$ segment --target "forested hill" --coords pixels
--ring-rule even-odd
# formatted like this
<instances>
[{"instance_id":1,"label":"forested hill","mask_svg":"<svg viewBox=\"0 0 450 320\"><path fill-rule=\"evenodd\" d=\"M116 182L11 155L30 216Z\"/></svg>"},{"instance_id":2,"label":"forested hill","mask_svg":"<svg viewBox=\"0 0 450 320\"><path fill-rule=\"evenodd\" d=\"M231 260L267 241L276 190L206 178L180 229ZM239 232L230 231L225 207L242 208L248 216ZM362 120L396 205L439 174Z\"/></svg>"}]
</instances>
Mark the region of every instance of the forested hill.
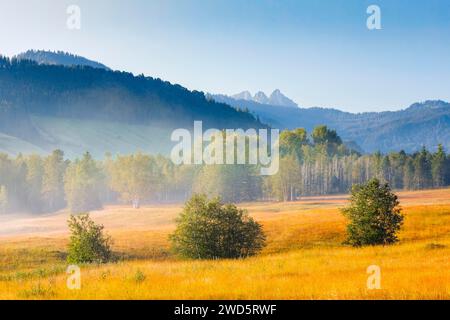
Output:
<instances>
[{"instance_id":1,"label":"forested hill","mask_svg":"<svg viewBox=\"0 0 450 320\"><path fill-rule=\"evenodd\" d=\"M226 103L236 107L245 108L259 116L262 121L280 129L292 129L301 127L311 131L315 126L324 124L336 130L345 141L355 141L365 152L374 152L378 151L385 152L404 150L408 152L416 152L424 146L431 150L435 151L439 144L443 144L446 149L450 151L450 103L438 100L416 103L403 110L392 112L376 112L355 114L328 108L290 108L257 103L253 101L235 99L222 95L212 95L214 100Z\"/></svg>"},{"instance_id":2,"label":"forested hill","mask_svg":"<svg viewBox=\"0 0 450 320\"><path fill-rule=\"evenodd\" d=\"M223 103L219 103L206 99L202 92L190 91L181 86L150 77L138 76L128 73L84 66L47 65L27 60L0 58L0 150L12 153L35 151L50 151L58 147L71 154L77 154L88 150L97 156L109 152L131 152L137 150L166 153L170 147L170 131L176 128L190 128L195 120L202 120L205 128L258 128L263 125L249 113L237 110Z\"/></svg>"},{"instance_id":3,"label":"forested hill","mask_svg":"<svg viewBox=\"0 0 450 320\"><path fill-rule=\"evenodd\" d=\"M25 52L20 54L15 57L20 60L29 60L37 62L39 64L53 65L76 66L89 66L95 68L99 68L103 69L110 70L108 67L101 63L87 59L83 57L76 55L59 51L57 52L38 50L29 50Z\"/></svg>"}]
</instances>

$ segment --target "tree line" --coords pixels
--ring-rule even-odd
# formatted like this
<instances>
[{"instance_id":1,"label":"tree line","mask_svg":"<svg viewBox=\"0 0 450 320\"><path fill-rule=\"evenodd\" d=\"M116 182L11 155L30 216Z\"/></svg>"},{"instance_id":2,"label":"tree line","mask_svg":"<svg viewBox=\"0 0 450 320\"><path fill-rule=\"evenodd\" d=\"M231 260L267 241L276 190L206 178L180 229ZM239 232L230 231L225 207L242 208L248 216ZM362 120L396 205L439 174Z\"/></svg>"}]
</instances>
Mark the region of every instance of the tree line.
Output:
<instances>
[{"instance_id":1,"label":"tree line","mask_svg":"<svg viewBox=\"0 0 450 320\"><path fill-rule=\"evenodd\" d=\"M362 155L346 146L336 132L324 126L316 127L310 135L303 128L284 132L280 135L280 170L275 176L260 176L258 167L253 165L217 165L213 166L189 165L175 165L166 157L138 153L113 157L107 154L103 160L96 160L88 153L75 160L65 159L63 151L57 150L46 156L34 155L22 155L12 158L5 154L0 154L0 213L23 212L41 213L57 211L67 207L73 212L83 212L100 208L105 204L126 203L137 208L143 204L186 201L194 194L204 194L211 197L219 196L226 202L238 202L263 200L294 201L304 196L346 193L356 184L363 184L374 177L398 190L412 190L450 186L450 157L440 145L435 153L424 149L409 155L403 151L386 154L379 153Z\"/></svg>"}]
</instances>

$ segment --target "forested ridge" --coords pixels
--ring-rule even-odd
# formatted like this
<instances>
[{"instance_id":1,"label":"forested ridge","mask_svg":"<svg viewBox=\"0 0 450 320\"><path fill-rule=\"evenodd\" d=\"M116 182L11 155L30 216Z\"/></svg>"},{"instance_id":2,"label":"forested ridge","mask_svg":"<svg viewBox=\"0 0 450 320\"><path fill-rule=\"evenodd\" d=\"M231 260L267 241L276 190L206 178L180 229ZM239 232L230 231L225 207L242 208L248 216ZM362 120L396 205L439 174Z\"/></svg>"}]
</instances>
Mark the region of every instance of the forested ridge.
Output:
<instances>
[{"instance_id":1,"label":"forested ridge","mask_svg":"<svg viewBox=\"0 0 450 320\"><path fill-rule=\"evenodd\" d=\"M39 64L33 61L0 57L0 132L45 146L45 140L30 120L30 115L96 120L134 124L163 126L167 128L190 128L195 120L202 120L205 128L259 128L263 125L247 112L237 110L225 104L208 100L202 92L189 90L179 85L175 85L165 81L141 75L135 76L130 73L83 66L68 66Z\"/></svg>"},{"instance_id":2,"label":"forested ridge","mask_svg":"<svg viewBox=\"0 0 450 320\"><path fill-rule=\"evenodd\" d=\"M108 154L103 161L97 161L87 152L82 158L72 161L65 159L63 152L58 150L47 156L31 155L12 158L5 154L0 154L0 211L4 213L13 212L27 212L40 213L56 211L68 207L73 212L82 212L100 208L105 204L124 203L136 207L149 203L182 202L197 192L213 196L221 196L226 202L259 201L293 201L303 196L347 193L353 184L365 182L374 177L389 183L395 189L412 190L450 186L450 157L441 146L434 154L424 148L419 152L408 154L402 151L385 154L378 153L367 155L361 155L347 148L335 131L320 125L309 134L303 129L282 132L280 141L281 157L278 175L266 177L259 175L259 167L251 165L187 165L175 166L169 158L139 153L114 157Z\"/></svg>"}]
</instances>

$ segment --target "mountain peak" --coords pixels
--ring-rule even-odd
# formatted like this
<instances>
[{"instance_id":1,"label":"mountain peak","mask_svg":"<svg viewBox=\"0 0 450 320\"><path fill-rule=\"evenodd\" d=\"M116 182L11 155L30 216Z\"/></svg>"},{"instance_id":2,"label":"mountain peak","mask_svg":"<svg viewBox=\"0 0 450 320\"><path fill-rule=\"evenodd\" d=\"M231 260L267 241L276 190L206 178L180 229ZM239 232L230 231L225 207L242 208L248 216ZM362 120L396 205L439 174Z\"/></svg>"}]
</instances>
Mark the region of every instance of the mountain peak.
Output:
<instances>
[{"instance_id":1,"label":"mountain peak","mask_svg":"<svg viewBox=\"0 0 450 320\"><path fill-rule=\"evenodd\" d=\"M60 51L55 52L51 51L37 50L29 50L25 52L18 54L15 58L22 60L31 60L36 62L39 64L53 65L74 66L87 66L100 69L110 70L108 67L98 62L90 60L81 56L76 55Z\"/></svg>"},{"instance_id":2,"label":"mountain peak","mask_svg":"<svg viewBox=\"0 0 450 320\"><path fill-rule=\"evenodd\" d=\"M294 101L287 97L278 89L276 89L271 95L269 101L270 99L270 104L278 106L293 107L295 108L299 106L294 102Z\"/></svg>"},{"instance_id":3,"label":"mountain peak","mask_svg":"<svg viewBox=\"0 0 450 320\"><path fill-rule=\"evenodd\" d=\"M260 91L256 93L253 99L254 101L259 103L262 104L269 104L270 102L269 98L268 98L264 92Z\"/></svg>"},{"instance_id":4,"label":"mountain peak","mask_svg":"<svg viewBox=\"0 0 450 320\"><path fill-rule=\"evenodd\" d=\"M244 91L240 93L232 96L232 98L236 99L237 100L242 100L251 101L254 99L249 91Z\"/></svg>"},{"instance_id":5,"label":"mountain peak","mask_svg":"<svg viewBox=\"0 0 450 320\"><path fill-rule=\"evenodd\" d=\"M296 108L299 106L295 102L286 96L277 88L269 97L262 91L257 92L254 96L248 91L244 91L238 94L232 95L231 98L238 100L251 101L256 102L260 104L276 106L289 107Z\"/></svg>"}]
</instances>

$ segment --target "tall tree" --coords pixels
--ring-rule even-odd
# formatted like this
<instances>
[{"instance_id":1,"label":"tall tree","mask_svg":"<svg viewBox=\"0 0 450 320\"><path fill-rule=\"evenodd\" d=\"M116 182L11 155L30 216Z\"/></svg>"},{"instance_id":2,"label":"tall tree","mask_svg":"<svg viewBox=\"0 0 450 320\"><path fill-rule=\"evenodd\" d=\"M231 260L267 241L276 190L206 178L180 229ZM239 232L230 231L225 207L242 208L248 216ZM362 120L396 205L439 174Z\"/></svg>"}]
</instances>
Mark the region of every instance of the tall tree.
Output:
<instances>
[{"instance_id":1,"label":"tall tree","mask_svg":"<svg viewBox=\"0 0 450 320\"><path fill-rule=\"evenodd\" d=\"M415 167L414 182L414 187L417 189L421 189L428 188L432 186L431 162L431 157L429 152L423 147L421 151L416 154L414 163Z\"/></svg>"},{"instance_id":2,"label":"tall tree","mask_svg":"<svg viewBox=\"0 0 450 320\"><path fill-rule=\"evenodd\" d=\"M42 158L38 155L31 155L24 160L26 167L27 175L26 173L27 193L27 204L29 208L32 212L39 213L44 211L44 206L42 198L43 188L44 164Z\"/></svg>"},{"instance_id":3,"label":"tall tree","mask_svg":"<svg viewBox=\"0 0 450 320\"><path fill-rule=\"evenodd\" d=\"M102 205L100 197L101 191L102 190L103 176L98 166L95 161L89 153L85 153L81 160L78 159L69 165L66 171L64 180L65 184L65 189L68 206L72 213L80 213L101 208Z\"/></svg>"},{"instance_id":4,"label":"tall tree","mask_svg":"<svg viewBox=\"0 0 450 320\"><path fill-rule=\"evenodd\" d=\"M287 130L282 132L280 136L280 152L281 156L283 156L291 154L295 154L299 159L302 158L302 146L309 144L308 135L305 129L299 128L291 131Z\"/></svg>"},{"instance_id":5,"label":"tall tree","mask_svg":"<svg viewBox=\"0 0 450 320\"><path fill-rule=\"evenodd\" d=\"M342 144L342 140L339 136L335 130L330 130L327 126L321 125L323 126L318 126L313 129L311 136L314 144L319 145L325 145L328 153L330 155L337 152Z\"/></svg>"},{"instance_id":6,"label":"tall tree","mask_svg":"<svg viewBox=\"0 0 450 320\"><path fill-rule=\"evenodd\" d=\"M54 150L51 155L44 159L42 183L42 198L46 210L51 211L55 211L64 208L66 204L64 192L64 176L68 163L64 159L64 153L60 150Z\"/></svg>"},{"instance_id":7,"label":"tall tree","mask_svg":"<svg viewBox=\"0 0 450 320\"><path fill-rule=\"evenodd\" d=\"M432 161L431 165L432 169L432 174L433 186L436 187L441 187L445 185L446 173L446 167L447 157L442 145L440 144L437 151L432 157Z\"/></svg>"},{"instance_id":8,"label":"tall tree","mask_svg":"<svg viewBox=\"0 0 450 320\"><path fill-rule=\"evenodd\" d=\"M8 209L8 203L9 205L8 197L8 193L6 187L2 185L1 187L0 185L0 213L3 214L7 213Z\"/></svg>"},{"instance_id":9,"label":"tall tree","mask_svg":"<svg viewBox=\"0 0 450 320\"><path fill-rule=\"evenodd\" d=\"M157 184L159 183L158 174L156 170L155 161L152 157L138 153L138 154L127 156L119 156L114 162L109 173L110 175L110 184L111 188L120 194L122 200L132 204L134 208L139 208L142 201L148 200L152 193L157 190Z\"/></svg>"}]
</instances>

